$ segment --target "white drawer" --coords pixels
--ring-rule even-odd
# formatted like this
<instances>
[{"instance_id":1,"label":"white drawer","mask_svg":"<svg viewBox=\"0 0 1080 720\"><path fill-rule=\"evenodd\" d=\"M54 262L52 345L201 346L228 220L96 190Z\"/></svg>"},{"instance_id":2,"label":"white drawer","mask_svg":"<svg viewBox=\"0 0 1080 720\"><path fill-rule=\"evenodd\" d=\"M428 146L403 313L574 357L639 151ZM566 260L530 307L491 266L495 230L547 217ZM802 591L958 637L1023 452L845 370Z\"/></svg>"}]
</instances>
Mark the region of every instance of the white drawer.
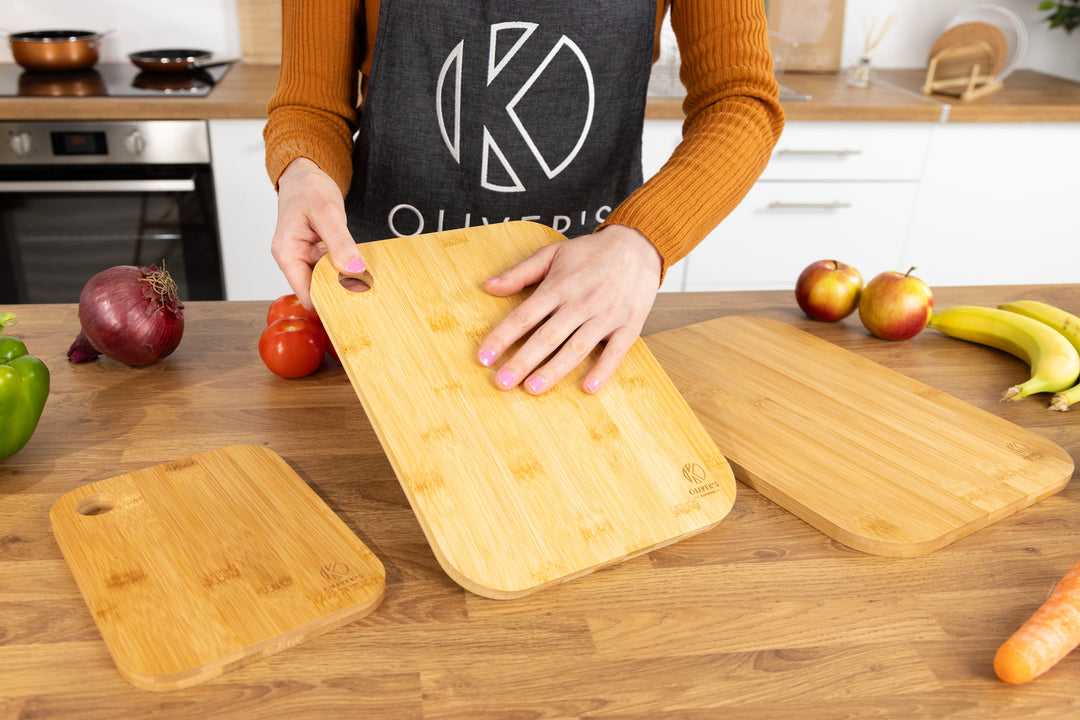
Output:
<instances>
[{"instance_id":1,"label":"white drawer","mask_svg":"<svg viewBox=\"0 0 1080 720\"><path fill-rule=\"evenodd\" d=\"M918 184L913 182L837 183L757 183L740 206L689 255L685 263L684 290L693 291L760 289L792 289L801 270L816 259L836 259L857 267L866 281L884 270L907 271L902 265Z\"/></svg>"},{"instance_id":2,"label":"white drawer","mask_svg":"<svg viewBox=\"0 0 1080 720\"><path fill-rule=\"evenodd\" d=\"M788 122L774 150L770 161L760 179L764 181L807 180L918 180L922 174L933 123L835 122Z\"/></svg>"},{"instance_id":3,"label":"white drawer","mask_svg":"<svg viewBox=\"0 0 1080 720\"><path fill-rule=\"evenodd\" d=\"M1080 160L1080 123L949 123L935 129L927 168L922 181L917 211L912 221L908 250L911 263L927 269L924 279L929 283L943 285L970 285L1048 283L1076 283L1080 277L1080 239L1077 232L1076 181ZM1072 313L1080 309L1080 299L1076 299Z\"/></svg>"}]
</instances>

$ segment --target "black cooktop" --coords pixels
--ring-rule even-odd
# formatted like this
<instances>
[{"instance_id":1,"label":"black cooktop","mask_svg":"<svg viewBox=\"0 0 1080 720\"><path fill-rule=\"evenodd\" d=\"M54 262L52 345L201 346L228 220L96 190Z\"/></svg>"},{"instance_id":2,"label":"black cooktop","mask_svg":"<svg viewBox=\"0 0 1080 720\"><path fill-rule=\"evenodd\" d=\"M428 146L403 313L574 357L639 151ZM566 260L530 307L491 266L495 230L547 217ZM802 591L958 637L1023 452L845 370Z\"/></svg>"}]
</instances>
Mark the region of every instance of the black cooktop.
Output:
<instances>
[{"instance_id":1,"label":"black cooktop","mask_svg":"<svg viewBox=\"0 0 1080 720\"><path fill-rule=\"evenodd\" d=\"M130 62L115 63L98 63L91 69L75 72L38 72L25 70L16 64L0 65L0 97L203 97L209 94L213 87L225 74L231 66L227 65L180 73L160 73L141 70Z\"/></svg>"}]
</instances>

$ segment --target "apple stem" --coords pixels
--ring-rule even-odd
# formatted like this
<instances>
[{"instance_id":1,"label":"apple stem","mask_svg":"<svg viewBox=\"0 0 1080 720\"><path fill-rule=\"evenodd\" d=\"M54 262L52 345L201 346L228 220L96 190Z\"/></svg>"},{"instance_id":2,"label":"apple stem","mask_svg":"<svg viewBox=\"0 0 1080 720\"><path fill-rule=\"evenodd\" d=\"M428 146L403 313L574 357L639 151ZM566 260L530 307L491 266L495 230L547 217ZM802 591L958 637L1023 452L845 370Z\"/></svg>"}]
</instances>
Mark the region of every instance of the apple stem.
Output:
<instances>
[{"instance_id":1,"label":"apple stem","mask_svg":"<svg viewBox=\"0 0 1080 720\"><path fill-rule=\"evenodd\" d=\"M905 274L905 278L906 277L910 276L912 272L916 269L916 266L912 266Z\"/></svg>"}]
</instances>

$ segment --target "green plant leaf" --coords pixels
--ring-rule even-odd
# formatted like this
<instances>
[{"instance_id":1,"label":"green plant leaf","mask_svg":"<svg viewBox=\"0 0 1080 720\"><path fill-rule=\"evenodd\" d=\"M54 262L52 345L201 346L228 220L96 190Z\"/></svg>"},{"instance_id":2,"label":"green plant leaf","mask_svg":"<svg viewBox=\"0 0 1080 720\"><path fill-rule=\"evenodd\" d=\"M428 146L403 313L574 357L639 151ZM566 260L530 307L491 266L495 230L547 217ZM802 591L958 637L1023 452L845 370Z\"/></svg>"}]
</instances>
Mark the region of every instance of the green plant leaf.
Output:
<instances>
[{"instance_id":1,"label":"green plant leaf","mask_svg":"<svg viewBox=\"0 0 1080 720\"><path fill-rule=\"evenodd\" d=\"M1051 29L1059 27L1064 28L1065 32L1071 34L1073 30L1080 26L1080 0L1042 0L1037 6L1040 11L1050 11L1050 14L1044 17Z\"/></svg>"}]
</instances>

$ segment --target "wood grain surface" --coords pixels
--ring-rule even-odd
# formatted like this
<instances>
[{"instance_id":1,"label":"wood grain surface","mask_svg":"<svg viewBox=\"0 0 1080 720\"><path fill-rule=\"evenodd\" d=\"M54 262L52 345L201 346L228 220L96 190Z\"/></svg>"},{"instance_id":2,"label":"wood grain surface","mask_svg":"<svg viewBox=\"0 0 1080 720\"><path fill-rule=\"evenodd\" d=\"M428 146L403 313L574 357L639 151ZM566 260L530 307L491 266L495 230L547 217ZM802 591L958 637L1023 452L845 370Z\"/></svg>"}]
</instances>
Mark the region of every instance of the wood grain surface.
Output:
<instances>
[{"instance_id":1,"label":"wood grain surface","mask_svg":"<svg viewBox=\"0 0 1080 720\"><path fill-rule=\"evenodd\" d=\"M880 555L907 557L928 553L1064 489L1074 472L1074 461L1066 451L1048 439L783 322L752 316L728 316L648 336L647 343L736 470L736 477L848 547Z\"/></svg>"},{"instance_id":2,"label":"wood grain surface","mask_svg":"<svg viewBox=\"0 0 1080 720\"><path fill-rule=\"evenodd\" d=\"M503 299L486 293L481 282L564 237L547 226L519 221L368 243L362 249L375 283L366 293L344 289L328 257L319 262L312 281L312 297L344 367L442 567L462 587L489 598L516 598L714 528L730 511L735 495L735 479L726 460L643 342L635 342L600 394L581 392L585 364L541 395L496 389L494 378L498 365L486 370L476 360L482 340L530 291Z\"/></svg>"},{"instance_id":3,"label":"wood grain surface","mask_svg":"<svg viewBox=\"0 0 1080 720\"><path fill-rule=\"evenodd\" d=\"M384 566L277 454L263 447L247 445L222 448L175 460L86 485L64 494L49 510L52 530L120 673L137 688L160 691L190 687L364 617L378 606L385 590Z\"/></svg>"},{"instance_id":4,"label":"wood grain surface","mask_svg":"<svg viewBox=\"0 0 1080 720\"><path fill-rule=\"evenodd\" d=\"M607 720L763 720L881 718L896 720L1072 718L1080 714L1080 654L1075 653L1028 686L1009 686L993 676L992 657L1080 556L1080 483L923 557L895 558L863 554L833 540L741 482L730 514L714 530L515 601L495 601L466 592L442 571L342 367L328 360L317 373L301 380L278 379L262 365L255 348L265 321L267 302L190 302L183 341L175 353L156 365L136 370L108 361L72 366L64 356L78 329L75 305L18 305L19 324L4 332L24 339L52 370L52 393L37 431L24 450L0 463L0 717L55 720L297 718L461 719L584 718ZM119 675L49 528L48 510L59 497L79 486L234 443L264 446L280 454L386 567L386 596L376 611L349 625L191 688L157 694L133 688ZM1001 405L999 392L1025 374L1023 363L997 351L927 332L902 343L872 338L853 317L832 325L805 319L789 291L664 294L657 299L644 331L650 334L732 314L779 319L1042 435L1080 459L1080 412L1050 413L1040 396ZM936 305L995 304L1030 297L1080 312L1080 285L934 288Z\"/></svg>"},{"instance_id":5,"label":"wood grain surface","mask_svg":"<svg viewBox=\"0 0 1080 720\"><path fill-rule=\"evenodd\" d=\"M794 90L812 95L812 101L784 101L784 110L788 121L991 122L1080 122L1080 83L1031 70L1017 70L1008 77L1002 90L965 103L946 95L922 96L920 90L926 78L926 67L917 69L875 68L874 81L869 88L855 88L846 84L846 73L788 73L783 82ZM208 96L196 98L181 97L163 98L92 97L78 98L10 97L0 99L0 120L66 120L233 119L265 119L267 104L278 82L279 66L246 61L234 64ZM683 97L648 97L644 116L649 119L684 120Z\"/></svg>"},{"instance_id":6,"label":"wood grain surface","mask_svg":"<svg viewBox=\"0 0 1080 720\"><path fill-rule=\"evenodd\" d=\"M279 65L281 60L282 38L282 12L280 0L237 0L237 12L243 57L245 63Z\"/></svg>"},{"instance_id":7,"label":"wood grain surface","mask_svg":"<svg viewBox=\"0 0 1080 720\"><path fill-rule=\"evenodd\" d=\"M953 122L1080 122L1080 83L1028 69L1018 69L1006 78L1001 90L967 101L962 101L947 95L932 95L925 100L948 104L947 120ZM919 93L926 79L926 69L905 69L881 68L874 71L877 79L908 92Z\"/></svg>"}]
</instances>

